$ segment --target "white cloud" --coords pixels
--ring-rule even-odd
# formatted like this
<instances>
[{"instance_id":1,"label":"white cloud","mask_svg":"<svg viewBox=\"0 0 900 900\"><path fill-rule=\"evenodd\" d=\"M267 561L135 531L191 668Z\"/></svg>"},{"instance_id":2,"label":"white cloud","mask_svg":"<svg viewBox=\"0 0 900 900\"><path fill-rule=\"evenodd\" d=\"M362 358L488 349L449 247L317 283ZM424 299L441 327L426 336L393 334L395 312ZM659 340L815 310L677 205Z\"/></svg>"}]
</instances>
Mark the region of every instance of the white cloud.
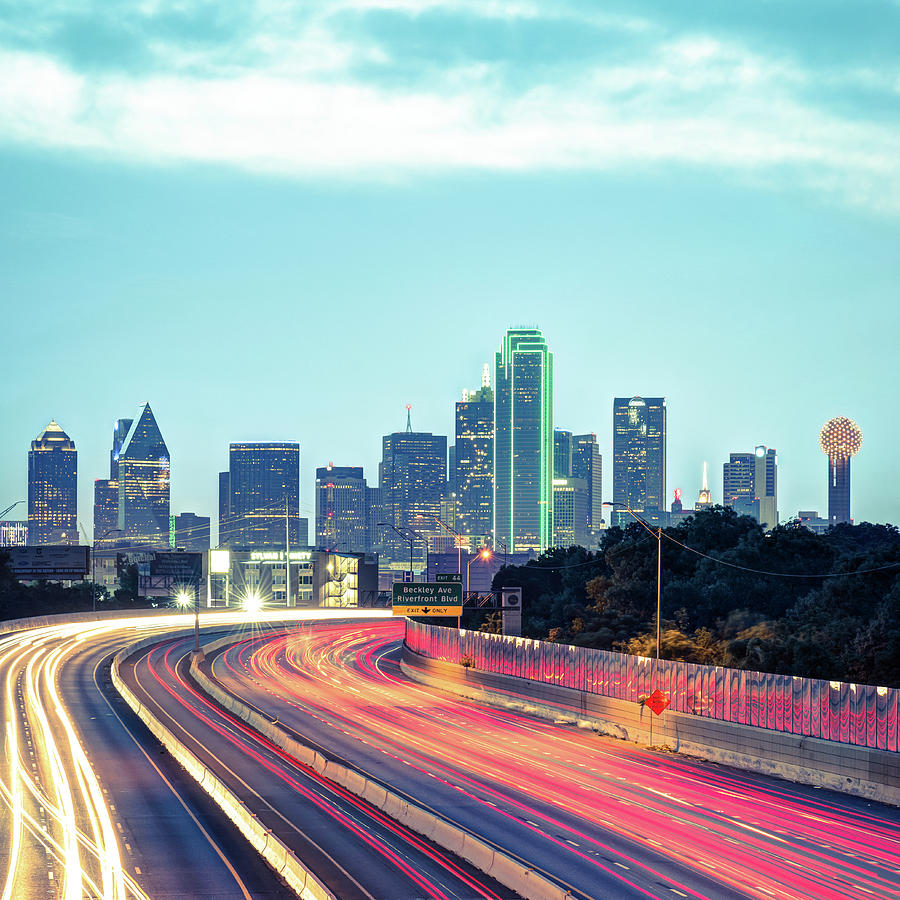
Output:
<instances>
[{"instance_id":1,"label":"white cloud","mask_svg":"<svg viewBox=\"0 0 900 900\"><path fill-rule=\"evenodd\" d=\"M506 65L478 62L442 69L436 66L405 83L364 83L351 74L359 63L387 63L389 53L374 40L335 38L322 16L293 31L262 30L247 36L244 43L261 61L256 66L205 62L201 50L157 46L163 68L140 76L110 70L81 73L47 54L0 50L0 141L50 148L90 150L108 156L151 163L208 162L299 177L389 178L422 172L464 168L494 170L591 169L684 163L777 178L787 169L791 179L849 202L894 213L900 212L900 133L890 124L842 117L798 99L810 80L806 71L784 60L755 55L743 48L699 33L648 44L643 54L626 64L571 66L511 82ZM480 5L481 14L516 16L537 14L529 2ZM408 9L403 0L346 0L341 6ZM270 22L285 13L277 3L263 7ZM431 6L471 8L471 3L443 1Z\"/></svg>"}]
</instances>

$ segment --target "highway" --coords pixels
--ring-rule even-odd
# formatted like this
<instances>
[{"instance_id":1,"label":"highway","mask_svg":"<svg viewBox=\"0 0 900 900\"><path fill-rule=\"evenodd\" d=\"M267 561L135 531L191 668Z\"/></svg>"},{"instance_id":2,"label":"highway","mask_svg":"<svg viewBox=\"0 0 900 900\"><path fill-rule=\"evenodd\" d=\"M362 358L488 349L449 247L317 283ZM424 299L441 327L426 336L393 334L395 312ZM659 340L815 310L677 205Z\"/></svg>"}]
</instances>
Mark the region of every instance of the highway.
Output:
<instances>
[{"instance_id":1,"label":"highway","mask_svg":"<svg viewBox=\"0 0 900 900\"><path fill-rule=\"evenodd\" d=\"M211 671L222 685L334 757L351 761L363 772L505 849L584 897L710 897L882 898L900 895L900 811L882 805L667 754L651 752L592 733L464 701L408 681L397 664L403 622L386 621L348 626L324 623L301 624L281 634L248 639L211 659Z\"/></svg>"},{"instance_id":2,"label":"highway","mask_svg":"<svg viewBox=\"0 0 900 900\"><path fill-rule=\"evenodd\" d=\"M198 788L167 756L108 683L108 665L113 652L153 630L184 628L189 618L163 616L149 624L147 619L59 625L0 636L0 674L2 678L4 742L0 756L0 789L7 815L0 817L2 900L37 898L179 898L183 897L270 898L293 896Z\"/></svg>"},{"instance_id":3,"label":"highway","mask_svg":"<svg viewBox=\"0 0 900 900\"><path fill-rule=\"evenodd\" d=\"M243 804L296 853L336 897L346 900L357 898L400 900L407 898L507 898L517 896L465 862L393 821L375 808L296 761L199 693L187 674L192 639L178 638L163 642L124 661L121 677L141 701L208 767L235 792ZM358 625L334 625L339 632Z\"/></svg>"}]
</instances>

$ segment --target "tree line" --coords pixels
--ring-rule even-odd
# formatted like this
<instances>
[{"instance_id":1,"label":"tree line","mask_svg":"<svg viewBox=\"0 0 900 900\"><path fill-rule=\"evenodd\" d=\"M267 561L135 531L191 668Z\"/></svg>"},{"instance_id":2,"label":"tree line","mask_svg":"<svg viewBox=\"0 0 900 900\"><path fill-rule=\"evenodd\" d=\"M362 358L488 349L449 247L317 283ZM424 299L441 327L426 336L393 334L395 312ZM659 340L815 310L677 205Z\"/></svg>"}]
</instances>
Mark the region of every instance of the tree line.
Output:
<instances>
[{"instance_id":1,"label":"tree line","mask_svg":"<svg viewBox=\"0 0 900 900\"><path fill-rule=\"evenodd\" d=\"M766 533L751 517L739 516L730 508L714 507L662 531L661 656L670 659L792 675L900 687L900 533L893 525L840 524L821 536L790 522ZM635 521L624 528L608 528L597 553L578 547L552 549L524 566L506 567L494 578L493 588L520 585L523 590L523 634L531 638L650 656L656 654L657 540ZM497 616L480 624L485 630L499 630Z\"/></svg>"},{"instance_id":2,"label":"tree line","mask_svg":"<svg viewBox=\"0 0 900 900\"><path fill-rule=\"evenodd\" d=\"M0 549L0 620L6 620L38 616L87 611L93 610L95 595L97 611L148 607L150 603L138 597L138 574L136 565L128 566L119 580L119 586L111 595L103 586L94 586L89 581L75 582L70 584L48 581L41 581L30 584L22 584L16 578L9 567L9 555Z\"/></svg>"}]
</instances>

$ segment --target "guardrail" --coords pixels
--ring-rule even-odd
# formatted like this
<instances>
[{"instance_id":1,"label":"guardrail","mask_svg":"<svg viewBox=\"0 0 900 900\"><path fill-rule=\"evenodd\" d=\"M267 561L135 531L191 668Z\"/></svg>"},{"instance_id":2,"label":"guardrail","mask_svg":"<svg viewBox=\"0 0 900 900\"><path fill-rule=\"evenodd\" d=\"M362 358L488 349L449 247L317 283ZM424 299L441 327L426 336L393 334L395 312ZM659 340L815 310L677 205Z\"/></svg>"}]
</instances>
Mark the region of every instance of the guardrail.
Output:
<instances>
[{"instance_id":1,"label":"guardrail","mask_svg":"<svg viewBox=\"0 0 900 900\"><path fill-rule=\"evenodd\" d=\"M515 637L452 629L406 620L406 644L412 651L432 659L470 665L476 669L564 687L636 703L657 688L669 697L671 710L728 722L886 751L900 751L900 689L821 680L649 658Z\"/></svg>"}]
</instances>

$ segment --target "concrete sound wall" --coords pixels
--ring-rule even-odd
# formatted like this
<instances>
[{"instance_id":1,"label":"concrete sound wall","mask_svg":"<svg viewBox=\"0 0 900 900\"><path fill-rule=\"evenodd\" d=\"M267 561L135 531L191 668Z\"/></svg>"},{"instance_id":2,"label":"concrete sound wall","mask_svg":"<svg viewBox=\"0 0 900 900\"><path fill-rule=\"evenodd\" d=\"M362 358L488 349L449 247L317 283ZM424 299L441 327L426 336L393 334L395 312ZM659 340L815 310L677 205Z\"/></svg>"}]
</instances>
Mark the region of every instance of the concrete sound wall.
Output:
<instances>
[{"instance_id":1,"label":"concrete sound wall","mask_svg":"<svg viewBox=\"0 0 900 900\"><path fill-rule=\"evenodd\" d=\"M681 753L814 786L823 787L900 806L900 754L707 718L666 709L659 718L642 704L537 681L473 669L455 663L426 658L403 646L401 667L408 676L420 682L482 702L587 728L621 739L647 745L664 746Z\"/></svg>"}]
</instances>

